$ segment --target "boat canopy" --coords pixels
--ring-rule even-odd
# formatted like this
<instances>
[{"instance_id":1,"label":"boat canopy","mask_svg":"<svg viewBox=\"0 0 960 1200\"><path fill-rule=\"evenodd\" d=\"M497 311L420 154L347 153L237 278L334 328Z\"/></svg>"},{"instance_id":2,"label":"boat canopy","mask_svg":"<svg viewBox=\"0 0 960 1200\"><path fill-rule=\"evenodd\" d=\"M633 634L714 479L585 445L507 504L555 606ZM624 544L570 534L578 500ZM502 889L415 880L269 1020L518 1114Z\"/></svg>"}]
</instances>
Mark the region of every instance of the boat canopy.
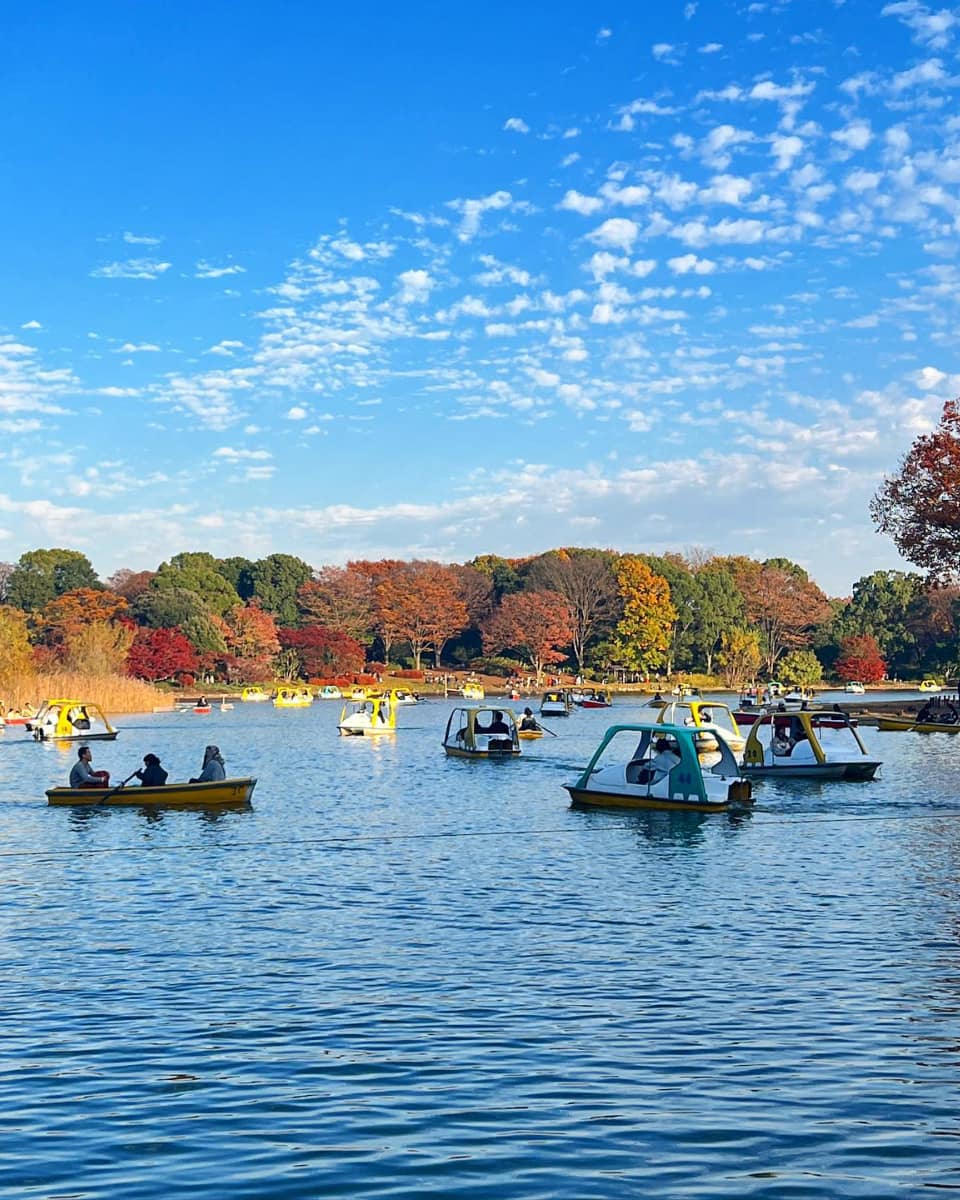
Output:
<instances>
[{"instance_id":1,"label":"boat canopy","mask_svg":"<svg viewBox=\"0 0 960 1200\"><path fill-rule=\"evenodd\" d=\"M489 756L520 754L518 730L515 716L512 710L487 706L454 708L449 716L444 736L443 744L446 749L468 756Z\"/></svg>"}]
</instances>

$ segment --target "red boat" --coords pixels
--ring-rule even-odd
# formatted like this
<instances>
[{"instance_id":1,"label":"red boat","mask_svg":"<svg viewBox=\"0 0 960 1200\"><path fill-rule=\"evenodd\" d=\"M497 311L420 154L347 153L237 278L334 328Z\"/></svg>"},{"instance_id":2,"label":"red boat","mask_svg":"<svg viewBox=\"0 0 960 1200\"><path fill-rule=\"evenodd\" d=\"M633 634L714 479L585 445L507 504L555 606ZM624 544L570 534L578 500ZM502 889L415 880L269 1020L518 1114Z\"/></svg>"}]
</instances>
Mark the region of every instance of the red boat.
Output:
<instances>
[{"instance_id":1,"label":"red boat","mask_svg":"<svg viewBox=\"0 0 960 1200\"><path fill-rule=\"evenodd\" d=\"M196 706L191 710L197 714L209 714L212 710L211 706L207 705L208 706Z\"/></svg>"},{"instance_id":2,"label":"red boat","mask_svg":"<svg viewBox=\"0 0 960 1200\"><path fill-rule=\"evenodd\" d=\"M612 707L612 702L608 697L606 693L602 691L595 691L591 689L585 693L579 703L579 707L595 709L606 708Z\"/></svg>"}]
</instances>

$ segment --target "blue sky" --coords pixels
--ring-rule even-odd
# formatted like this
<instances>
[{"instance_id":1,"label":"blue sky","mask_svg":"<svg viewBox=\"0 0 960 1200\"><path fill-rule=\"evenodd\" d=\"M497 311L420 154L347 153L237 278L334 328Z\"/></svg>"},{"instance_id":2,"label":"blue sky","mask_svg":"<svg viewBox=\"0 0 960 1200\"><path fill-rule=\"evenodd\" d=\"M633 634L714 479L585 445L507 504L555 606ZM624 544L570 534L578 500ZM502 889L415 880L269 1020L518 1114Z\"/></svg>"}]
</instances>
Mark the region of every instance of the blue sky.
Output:
<instances>
[{"instance_id":1,"label":"blue sky","mask_svg":"<svg viewBox=\"0 0 960 1200\"><path fill-rule=\"evenodd\" d=\"M795 0L791 3L610 5L367 6L101 3L85 10L41 4L7 17L8 68L1 82L0 557L40 545L79 547L104 575L121 566L143 569L184 548L231 554L297 553L315 565L383 555L464 560L478 553L531 554L559 544L792 556L838 596L865 572L902 564L868 519L869 496L960 385L955 329L960 239L960 119L956 114L958 19L953 11L906 0L885 5Z\"/></svg>"}]
</instances>

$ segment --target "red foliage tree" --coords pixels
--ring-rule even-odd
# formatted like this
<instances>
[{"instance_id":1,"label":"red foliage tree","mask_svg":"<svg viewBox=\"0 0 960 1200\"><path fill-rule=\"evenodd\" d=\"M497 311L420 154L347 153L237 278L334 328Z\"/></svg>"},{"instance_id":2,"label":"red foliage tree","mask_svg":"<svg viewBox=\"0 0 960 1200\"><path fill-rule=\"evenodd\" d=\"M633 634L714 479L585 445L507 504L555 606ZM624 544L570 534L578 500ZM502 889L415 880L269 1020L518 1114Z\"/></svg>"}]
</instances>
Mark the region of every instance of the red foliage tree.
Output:
<instances>
[{"instance_id":1,"label":"red foliage tree","mask_svg":"<svg viewBox=\"0 0 960 1200\"><path fill-rule=\"evenodd\" d=\"M199 658L191 643L178 629L160 628L153 629L139 628L127 657L126 672L135 677L151 681L174 679L196 671L199 665Z\"/></svg>"},{"instance_id":2,"label":"red foliage tree","mask_svg":"<svg viewBox=\"0 0 960 1200\"><path fill-rule=\"evenodd\" d=\"M135 572L127 568L121 568L107 579L107 585L111 591L123 597L129 602L147 590L157 572L147 571Z\"/></svg>"},{"instance_id":3,"label":"red foliage tree","mask_svg":"<svg viewBox=\"0 0 960 1200\"><path fill-rule=\"evenodd\" d=\"M485 652L509 649L520 650L528 655L535 670L539 682L545 665L562 661L565 656L556 648L570 643L573 631L572 618L567 602L558 593L548 592L513 593L504 596L500 605L486 621L481 631Z\"/></svg>"},{"instance_id":4,"label":"red foliage tree","mask_svg":"<svg viewBox=\"0 0 960 1200\"><path fill-rule=\"evenodd\" d=\"M945 579L956 575L960 566L960 400L945 402L939 425L934 431L915 440L895 475L886 478L871 502L871 514L880 532L890 534L902 556L929 572L934 578Z\"/></svg>"},{"instance_id":5,"label":"red foliage tree","mask_svg":"<svg viewBox=\"0 0 960 1200\"><path fill-rule=\"evenodd\" d=\"M872 634L847 637L840 644L840 655L835 666L838 676L845 681L856 681L873 683L881 681L886 673L886 664L882 657L877 640Z\"/></svg>"},{"instance_id":6,"label":"red foliage tree","mask_svg":"<svg viewBox=\"0 0 960 1200\"><path fill-rule=\"evenodd\" d=\"M363 646L353 638L339 631L316 625L312 625L297 629L279 629L279 640L284 649L297 651L306 677L329 676L359 672L363 666L366 655Z\"/></svg>"}]
</instances>

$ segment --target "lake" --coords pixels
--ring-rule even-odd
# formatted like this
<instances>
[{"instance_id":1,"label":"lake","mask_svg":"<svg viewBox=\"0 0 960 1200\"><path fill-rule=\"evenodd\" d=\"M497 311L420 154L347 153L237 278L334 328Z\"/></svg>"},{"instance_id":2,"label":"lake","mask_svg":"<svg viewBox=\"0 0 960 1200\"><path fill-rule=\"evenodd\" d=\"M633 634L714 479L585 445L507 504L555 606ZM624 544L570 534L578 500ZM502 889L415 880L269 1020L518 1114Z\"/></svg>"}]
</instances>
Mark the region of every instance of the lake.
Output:
<instances>
[{"instance_id":1,"label":"lake","mask_svg":"<svg viewBox=\"0 0 960 1200\"><path fill-rule=\"evenodd\" d=\"M94 760L119 782L153 750L174 779L198 773L206 742L221 746L229 773L259 776L252 811L217 815L47 808L43 789L65 780L77 748L34 743L10 729L0 736L0 1004L5 1032L0 1077L0 1192L43 1200L156 1197L573 1197L892 1197L960 1187L956 1082L960 1057L960 828L957 787L960 738L861 731L885 765L872 783L756 783L756 810L745 816L571 811L563 787L583 766L609 724L641 718L641 707L627 702L550 722L560 737L526 744L519 761L449 761L439 743L452 702L436 700L401 710L395 738L339 739L335 701L296 711L238 702L234 710L121 718L116 743L93 743Z\"/></svg>"}]
</instances>

